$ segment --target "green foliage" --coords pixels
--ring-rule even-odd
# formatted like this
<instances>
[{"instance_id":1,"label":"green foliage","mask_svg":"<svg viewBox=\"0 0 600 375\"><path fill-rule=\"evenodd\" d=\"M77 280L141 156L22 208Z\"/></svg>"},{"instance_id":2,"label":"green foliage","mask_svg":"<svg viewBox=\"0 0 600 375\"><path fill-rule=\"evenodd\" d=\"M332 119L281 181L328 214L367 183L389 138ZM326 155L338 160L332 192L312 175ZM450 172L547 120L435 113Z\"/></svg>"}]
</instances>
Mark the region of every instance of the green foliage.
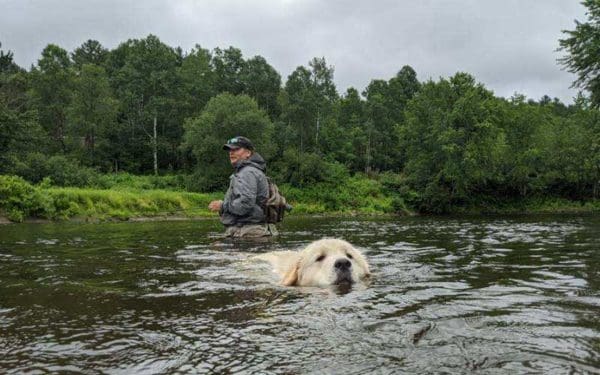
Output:
<instances>
[{"instance_id":1,"label":"green foliage","mask_svg":"<svg viewBox=\"0 0 600 375\"><path fill-rule=\"evenodd\" d=\"M34 186L19 177L0 175L0 215L6 215L11 221L22 221L27 218L34 217L53 219L66 219L74 217L79 217L83 219L127 219L140 216L147 217L172 215L187 216L206 216L211 215L207 208L208 203L217 197L211 195L157 190L102 190L71 188L62 188L50 187L47 180L39 186Z\"/></svg>"},{"instance_id":2,"label":"green foliage","mask_svg":"<svg viewBox=\"0 0 600 375\"><path fill-rule=\"evenodd\" d=\"M324 143L328 141L322 134L322 128L336 117L335 108L338 95L333 80L334 69L326 64L325 58L314 58L309 63L309 68L300 66L289 76L280 99L283 112L283 120L289 125L285 130L287 137L301 153L308 152L320 152Z\"/></svg>"},{"instance_id":3,"label":"green foliage","mask_svg":"<svg viewBox=\"0 0 600 375\"><path fill-rule=\"evenodd\" d=\"M30 92L31 104L38 112L41 126L47 132L49 137L52 141L50 150L66 152L67 148L65 142L67 109L70 103L71 99L72 82L74 77L67 51L55 45L51 44L42 51L42 58L38 61L38 65L31 71L31 88Z\"/></svg>"},{"instance_id":4,"label":"green foliage","mask_svg":"<svg viewBox=\"0 0 600 375\"><path fill-rule=\"evenodd\" d=\"M265 112L261 110L253 99L246 95L233 95L225 93L211 99L199 117L188 120L184 126L185 130L183 147L192 153L196 161L195 175L197 183L193 190L206 191L212 191L225 188L228 182L228 177L231 173L231 166L226 152L221 149L226 140L239 135L244 135L252 140L256 149L263 157L268 158L272 153L273 146L270 141L273 133L273 125Z\"/></svg>"},{"instance_id":5,"label":"green foliage","mask_svg":"<svg viewBox=\"0 0 600 375\"><path fill-rule=\"evenodd\" d=\"M302 187L296 187L286 184L280 186L281 192L292 205L294 214L340 213L380 214L385 213L406 212L405 208L399 199L385 194L379 181L361 176L355 176L332 182L322 182Z\"/></svg>"},{"instance_id":6,"label":"green foliage","mask_svg":"<svg viewBox=\"0 0 600 375\"><path fill-rule=\"evenodd\" d=\"M113 174L103 174L96 177L92 186L102 189L133 190L159 190L182 191L187 190L188 176L182 175L166 175L162 176L150 175L142 176L125 173L117 173Z\"/></svg>"},{"instance_id":7,"label":"green foliage","mask_svg":"<svg viewBox=\"0 0 600 375\"><path fill-rule=\"evenodd\" d=\"M81 187L93 185L98 174L93 170L89 168L81 166L78 161L57 155L49 158L44 154L32 152L27 154L23 160L15 160L8 172L24 177L27 180L34 183L40 182L46 177L50 178L53 183L58 186L77 186Z\"/></svg>"},{"instance_id":8,"label":"green foliage","mask_svg":"<svg viewBox=\"0 0 600 375\"><path fill-rule=\"evenodd\" d=\"M178 68L178 77L181 84L181 89L178 93L178 101L183 118L194 117L198 116L206 104L216 93L216 75L211 66L211 53L197 45L183 59L181 64Z\"/></svg>"},{"instance_id":9,"label":"green foliage","mask_svg":"<svg viewBox=\"0 0 600 375\"><path fill-rule=\"evenodd\" d=\"M25 217L35 216L44 212L47 205L46 199L37 189L20 177L12 176L0 175L0 212L3 212L11 221L21 222Z\"/></svg>"},{"instance_id":10,"label":"green foliage","mask_svg":"<svg viewBox=\"0 0 600 375\"><path fill-rule=\"evenodd\" d=\"M178 108L178 78L177 71L181 60L176 51L162 42L154 34L140 40L134 39L121 44L108 58L107 67L115 95L119 101L125 132L119 135L127 141L117 144L123 148L115 149L116 157L122 154L133 156L137 161L138 169L151 170L158 175L159 162L162 165L176 164L177 148L182 132L182 120L172 112Z\"/></svg>"},{"instance_id":11,"label":"green foliage","mask_svg":"<svg viewBox=\"0 0 600 375\"><path fill-rule=\"evenodd\" d=\"M279 115L280 111L279 105L277 99L279 94L281 83L281 77L277 71L261 56L256 56L251 59L247 60L244 67L240 73L241 79L244 85L244 92L256 100L260 108L265 110L270 115L271 119L275 119Z\"/></svg>"},{"instance_id":12,"label":"green foliage","mask_svg":"<svg viewBox=\"0 0 600 375\"><path fill-rule=\"evenodd\" d=\"M69 188L51 188L45 191L49 196L54 208L53 217L63 219L74 217L102 219L127 219L140 216L147 217L172 215L187 216L206 216L210 215L207 208L208 204L213 197L203 194L181 193L157 190L145 191L96 190Z\"/></svg>"},{"instance_id":13,"label":"green foliage","mask_svg":"<svg viewBox=\"0 0 600 375\"><path fill-rule=\"evenodd\" d=\"M229 93L233 95L241 95L244 91L244 83L241 78L242 72L244 70L246 63L243 58L242 52L238 48L230 47L224 50L215 47L214 56L212 63L215 69L217 89L218 93Z\"/></svg>"},{"instance_id":14,"label":"green foliage","mask_svg":"<svg viewBox=\"0 0 600 375\"><path fill-rule=\"evenodd\" d=\"M294 70L283 83L280 75L261 55L246 59L238 48L206 50L197 45L187 53L162 43L156 36L129 40L110 50L90 39L70 53L52 43L44 49L37 64L27 71L14 64L12 52L0 51L0 174L16 174L46 193L52 188L71 186L119 190L166 189L180 191L223 191L232 170L221 144L237 134L251 138L268 163L268 174L298 197L299 212L405 212L412 209L428 212L445 212L480 207L484 210L525 202L565 199L592 202L600 196L600 117L598 108L598 22L600 10L596 2L585 0L590 22L580 23L559 42L568 56L560 61L580 78L577 83L590 92L591 98L580 94L571 106L545 95L538 102L517 94L508 100L496 97L469 74L461 73L436 81L420 82L411 66L403 66L393 78L373 80L362 92L352 87L340 97L333 82L334 70L323 58L315 58ZM51 207L42 201L39 206L47 217L69 216L87 206L62 189ZM132 211L101 199L95 209L115 207L110 215L125 217ZM19 207L10 210L14 218L31 212Z\"/></svg>"},{"instance_id":15,"label":"green foliage","mask_svg":"<svg viewBox=\"0 0 600 375\"><path fill-rule=\"evenodd\" d=\"M408 103L419 90L421 86L416 77L416 72L409 66L404 66L395 77L388 81L380 80L373 80L365 90L363 94L366 98L365 109L368 118L364 122L364 131L361 137L364 143L365 155L365 166L364 171L368 174L371 170L382 171L390 170L399 171L404 166L405 158L399 146L400 142L399 135L394 129L405 122L405 116L404 112Z\"/></svg>"},{"instance_id":16,"label":"green foliage","mask_svg":"<svg viewBox=\"0 0 600 375\"><path fill-rule=\"evenodd\" d=\"M80 67L80 72L74 80L73 97L67 111L68 125L67 129L70 136L71 147L79 160L87 165L101 167L105 170L109 170L111 165L109 160L112 153L110 139L114 135L115 125L117 118L117 102L112 96L105 70L101 67L90 64L85 64Z\"/></svg>"},{"instance_id":17,"label":"green foliage","mask_svg":"<svg viewBox=\"0 0 600 375\"><path fill-rule=\"evenodd\" d=\"M583 22L575 21L576 25L574 30L565 30L566 38L559 40L560 46L560 50L567 52L567 55L558 60L568 71L577 75L577 79L573 85L588 90L591 94L591 101L596 107L600 106L600 57L598 53L600 46L600 3L596 0L583 0L582 3L587 9L588 22Z\"/></svg>"},{"instance_id":18,"label":"green foliage","mask_svg":"<svg viewBox=\"0 0 600 375\"><path fill-rule=\"evenodd\" d=\"M315 153L302 153L295 149L288 149L278 161L273 164L273 173L278 181L285 181L296 187L305 187L320 182L336 183L344 181L348 178L348 172L346 168L339 163L326 161L319 155Z\"/></svg>"},{"instance_id":19,"label":"green foliage","mask_svg":"<svg viewBox=\"0 0 600 375\"><path fill-rule=\"evenodd\" d=\"M411 184L420 194L421 201L417 207L424 211L445 212L454 204L467 200L475 188L491 183L499 163L499 159L504 146L502 133L495 123L497 108L495 100L490 92L484 89L482 85L477 85L472 77L466 74L459 73L449 80L442 80L438 83L430 82L426 83L419 94L410 102L406 113L407 119L406 125L398 128L408 160L406 165L405 172Z\"/></svg>"},{"instance_id":20,"label":"green foliage","mask_svg":"<svg viewBox=\"0 0 600 375\"><path fill-rule=\"evenodd\" d=\"M84 65L92 65L100 67L100 66L104 65L109 55L109 51L101 45L98 41L94 40L88 40L77 48L71 54L71 58L74 64L78 69L82 69Z\"/></svg>"},{"instance_id":21,"label":"green foliage","mask_svg":"<svg viewBox=\"0 0 600 375\"><path fill-rule=\"evenodd\" d=\"M10 51L5 52L0 49L0 74L13 74L18 72L22 69L14 62L13 58L14 54ZM2 43L0 43L0 48L2 47Z\"/></svg>"},{"instance_id":22,"label":"green foliage","mask_svg":"<svg viewBox=\"0 0 600 375\"><path fill-rule=\"evenodd\" d=\"M547 141L547 145L541 157L547 161L543 177L543 184L548 193L574 199L583 199L587 197L597 198L600 193L600 116L598 112L580 110L568 118L555 121L551 134Z\"/></svg>"}]
</instances>

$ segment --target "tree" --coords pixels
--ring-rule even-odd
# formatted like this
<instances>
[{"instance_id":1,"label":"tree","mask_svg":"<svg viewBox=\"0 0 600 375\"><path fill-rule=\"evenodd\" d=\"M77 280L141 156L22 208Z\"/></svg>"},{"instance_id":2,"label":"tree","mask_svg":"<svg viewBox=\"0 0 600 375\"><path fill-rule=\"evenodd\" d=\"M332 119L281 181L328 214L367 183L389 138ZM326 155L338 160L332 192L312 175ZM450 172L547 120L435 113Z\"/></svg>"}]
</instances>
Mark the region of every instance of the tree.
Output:
<instances>
[{"instance_id":1,"label":"tree","mask_svg":"<svg viewBox=\"0 0 600 375\"><path fill-rule=\"evenodd\" d=\"M360 96L359 92L354 88L350 86L344 96L339 100L338 133L336 137L337 143L333 146L329 146L329 152L333 154L334 159L344 164L352 171L357 172L365 169L367 162L367 146L368 142L366 129L365 102Z\"/></svg>"},{"instance_id":2,"label":"tree","mask_svg":"<svg viewBox=\"0 0 600 375\"><path fill-rule=\"evenodd\" d=\"M338 96L333 80L334 68L327 65L324 58L313 58L309 63L310 70L303 66L298 67L289 77L285 85L283 98L281 98L284 121L289 124L288 129L298 145L300 152L308 151L321 152L320 137L321 127L329 125L335 126L335 106Z\"/></svg>"},{"instance_id":3,"label":"tree","mask_svg":"<svg viewBox=\"0 0 600 375\"><path fill-rule=\"evenodd\" d=\"M573 199L580 199L597 198L600 192L600 113L595 110L587 110L577 109L571 116L557 117L551 122L553 126L545 131L549 132L547 145L543 150L543 156L545 167L543 178L545 187L556 195L560 195Z\"/></svg>"},{"instance_id":4,"label":"tree","mask_svg":"<svg viewBox=\"0 0 600 375\"><path fill-rule=\"evenodd\" d=\"M526 102L525 97L517 94L504 104L502 114L498 117L499 125L504 131L506 146L498 176L502 182L503 188L507 195L525 197L541 192L544 187L543 175L546 171L546 161L544 157L544 150L548 148L549 136L555 120L548 107L541 107L536 103Z\"/></svg>"},{"instance_id":5,"label":"tree","mask_svg":"<svg viewBox=\"0 0 600 375\"><path fill-rule=\"evenodd\" d=\"M102 66L106 61L110 52L97 41L95 40L88 40L79 47L75 49L73 53L71 53L71 58L74 64L77 69L81 69L83 65L90 64Z\"/></svg>"},{"instance_id":6,"label":"tree","mask_svg":"<svg viewBox=\"0 0 600 375\"><path fill-rule=\"evenodd\" d=\"M228 182L227 176L231 173L231 167L228 163L227 155L221 148L226 140L238 135L242 135L251 139L262 156L268 159L272 153L273 149L272 139L273 133L273 125L265 111L260 109L255 100L246 95L240 95L236 96L228 93L222 93L211 99L199 117L187 120L184 126L185 130L183 148L191 151L196 161L196 189L208 191L226 187Z\"/></svg>"},{"instance_id":7,"label":"tree","mask_svg":"<svg viewBox=\"0 0 600 375\"><path fill-rule=\"evenodd\" d=\"M227 92L236 95L243 93L245 89L243 80L242 79L242 72L246 63L243 58L241 50L233 47L230 47L224 50L217 48L214 49L214 55L212 63L217 78L216 81L216 88L218 93Z\"/></svg>"},{"instance_id":8,"label":"tree","mask_svg":"<svg viewBox=\"0 0 600 375\"><path fill-rule=\"evenodd\" d=\"M277 100L281 87L281 77L277 71L261 56L256 56L251 59L247 60L243 66L240 73L242 84L244 88L243 92L256 100L260 108L263 108L269 114L272 119L276 118L280 112L279 106Z\"/></svg>"},{"instance_id":9,"label":"tree","mask_svg":"<svg viewBox=\"0 0 600 375\"><path fill-rule=\"evenodd\" d=\"M73 97L68 112L69 132L74 142L74 148L82 151L78 158L86 165L110 167L112 163L108 160L112 152L111 148L107 143L109 133L113 131L116 123L117 101L113 98L105 70L99 66L87 63L82 65L80 74L75 78L73 88ZM103 155L98 155L99 148Z\"/></svg>"},{"instance_id":10,"label":"tree","mask_svg":"<svg viewBox=\"0 0 600 375\"><path fill-rule=\"evenodd\" d=\"M13 55L12 51L5 52L1 50L2 44L0 42L0 74L11 74L16 73L23 70L13 61Z\"/></svg>"},{"instance_id":11,"label":"tree","mask_svg":"<svg viewBox=\"0 0 600 375\"><path fill-rule=\"evenodd\" d=\"M366 112L365 131L367 135L365 172L370 173L372 169L379 171L389 169L399 149L397 141L397 137L394 130L394 123L390 116L390 109L386 102L386 98L388 90L388 83L383 80L372 80L363 93L366 98Z\"/></svg>"},{"instance_id":12,"label":"tree","mask_svg":"<svg viewBox=\"0 0 600 375\"><path fill-rule=\"evenodd\" d=\"M365 123L368 143L367 148L369 152L369 162L364 169L368 172L372 168L376 170L393 170L400 171L404 164L406 156L399 147L398 133L394 129L404 123L404 112L409 101L420 90L420 84L417 79L416 72L409 66L404 66L395 76L388 81L380 80L373 80L365 90L363 94L366 98L367 121Z\"/></svg>"},{"instance_id":13,"label":"tree","mask_svg":"<svg viewBox=\"0 0 600 375\"><path fill-rule=\"evenodd\" d=\"M590 92L593 105L597 107L600 106L600 55L598 52L600 49L600 2L597 0L583 0L582 3L588 10L586 13L588 17L588 21L583 23L575 20L575 30L564 30L563 32L567 37L558 41L560 45L559 50L567 52L567 55L558 59L559 63L566 67L568 71L577 75L577 79L573 84L574 87L580 87Z\"/></svg>"},{"instance_id":14,"label":"tree","mask_svg":"<svg viewBox=\"0 0 600 375\"><path fill-rule=\"evenodd\" d=\"M386 102L390 112L390 117L394 123L399 124L404 121L404 111L408 102L420 89L420 83L417 78L417 74L412 67L405 65L401 69L395 76L388 81L388 89L386 93Z\"/></svg>"},{"instance_id":15,"label":"tree","mask_svg":"<svg viewBox=\"0 0 600 375\"><path fill-rule=\"evenodd\" d=\"M498 111L497 101L492 94L480 84L476 84L473 77L464 73L458 73L448 80L443 79L438 82L430 81L424 84L421 90L408 105L406 112L407 122L398 129L403 143L399 146L407 151L408 159L404 171L411 185L421 197L417 204L421 210L439 212L448 210L451 205L470 201L475 194L485 190L488 184L492 184L499 167L504 148L504 135L494 120Z\"/></svg>"},{"instance_id":16,"label":"tree","mask_svg":"<svg viewBox=\"0 0 600 375\"><path fill-rule=\"evenodd\" d=\"M26 72L13 61L13 54L11 51L5 52L0 49L0 102L7 106L7 108L20 112L26 111L27 99L26 93L27 93L29 83Z\"/></svg>"},{"instance_id":17,"label":"tree","mask_svg":"<svg viewBox=\"0 0 600 375\"><path fill-rule=\"evenodd\" d=\"M42 52L42 58L38 61L38 65L32 69L31 76L31 90L33 102L33 106L37 109L42 127L47 131L54 143L55 147L54 151L58 151L67 152L65 140L66 118L67 109L70 103L73 77L73 73L67 51L53 44L49 44Z\"/></svg>"},{"instance_id":18,"label":"tree","mask_svg":"<svg viewBox=\"0 0 600 375\"><path fill-rule=\"evenodd\" d=\"M121 103L121 111L128 126L131 139L128 152L133 153L132 157L142 170L147 168L147 159L145 155L149 149L152 157L151 169L158 175L159 163L159 150L176 150L176 147L167 147L171 143L179 144L182 133L181 125L173 113L176 109L176 93L179 86L177 71L180 61L178 53L172 48L164 44L156 36L150 35L144 39L138 40L128 40L111 53L107 63L109 74L112 78L112 84L117 97ZM149 145L149 148L133 148L135 144ZM139 139L140 135L146 139ZM170 156L173 163L174 156Z\"/></svg>"},{"instance_id":19,"label":"tree","mask_svg":"<svg viewBox=\"0 0 600 375\"><path fill-rule=\"evenodd\" d=\"M216 75L212 68L211 63L212 57L209 51L197 45L184 58L181 65L178 69L178 75L181 86L179 92L180 96L178 102L183 113L182 118L197 117L207 103L216 93Z\"/></svg>"},{"instance_id":20,"label":"tree","mask_svg":"<svg viewBox=\"0 0 600 375\"><path fill-rule=\"evenodd\" d=\"M24 160L30 151L47 151L47 139L37 120L36 111L29 108L27 94L29 87L29 78L26 72L13 61L13 55L11 51L5 52L0 49L0 174L18 174Z\"/></svg>"}]
</instances>

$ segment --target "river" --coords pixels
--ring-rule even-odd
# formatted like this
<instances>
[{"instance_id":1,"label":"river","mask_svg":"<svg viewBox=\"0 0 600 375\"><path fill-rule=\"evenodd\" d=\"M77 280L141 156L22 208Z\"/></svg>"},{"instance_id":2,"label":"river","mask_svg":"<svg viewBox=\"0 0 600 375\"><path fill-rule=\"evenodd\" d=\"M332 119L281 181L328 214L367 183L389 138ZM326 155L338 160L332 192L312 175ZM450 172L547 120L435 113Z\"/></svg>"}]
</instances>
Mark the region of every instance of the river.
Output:
<instances>
[{"instance_id":1,"label":"river","mask_svg":"<svg viewBox=\"0 0 600 375\"><path fill-rule=\"evenodd\" d=\"M466 373L600 373L600 216L543 216L331 218L289 217L280 228L281 236L269 241L233 241L220 238L221 228L216 220L87 224L13 224L0 226L0 373L170 374L203 373L327 374ZM281 287L267 265L254 261L251 256L265 251L296 249L324 236L347 239L367 256L373 276L366 284L355 285L350 289Z\"/></svg>"}]
</instances>

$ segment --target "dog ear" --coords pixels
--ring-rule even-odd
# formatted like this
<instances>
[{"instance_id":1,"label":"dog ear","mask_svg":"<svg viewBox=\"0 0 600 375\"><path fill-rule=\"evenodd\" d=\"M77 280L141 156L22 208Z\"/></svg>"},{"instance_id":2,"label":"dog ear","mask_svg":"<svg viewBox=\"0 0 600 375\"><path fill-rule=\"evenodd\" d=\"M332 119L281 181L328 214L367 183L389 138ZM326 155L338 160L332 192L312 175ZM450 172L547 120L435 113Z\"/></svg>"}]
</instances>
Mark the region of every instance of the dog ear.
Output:
<instances>
[{"instance_id":1,"label":"dog ear","mask_svg":"<svg viewBox=\"0 0 600 375\"><path fill-rule=\"evenodd\" d=\"M293 286L297 285L298 280L298 276L300 265L300 260L294 263L294 264L283 276L281 283L285 286Z\"/></svg>"}]
</instances>

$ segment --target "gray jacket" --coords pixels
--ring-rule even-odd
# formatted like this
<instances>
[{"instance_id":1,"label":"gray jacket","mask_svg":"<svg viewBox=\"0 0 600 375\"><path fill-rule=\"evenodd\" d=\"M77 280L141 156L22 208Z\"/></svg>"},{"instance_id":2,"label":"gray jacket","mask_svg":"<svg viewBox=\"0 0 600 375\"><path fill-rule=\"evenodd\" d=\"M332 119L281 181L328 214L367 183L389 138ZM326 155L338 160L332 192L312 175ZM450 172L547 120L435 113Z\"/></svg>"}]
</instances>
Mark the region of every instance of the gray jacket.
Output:
<instances>
[{"instance_id":1,"label":"gray jacket","mask_svg":"<svg viewBox=\"0 0 600 375\"><path fill-rule=\"evenodd\" d=\"M265 219L263 209L263 204L268 197L268 182L265 174L266 166L264 159L258 153L253 153L249 159L240 161L235 167L235 171L230 177L230 183L223 202L220 213L222 223L226 226L240 226L248 224L253 224L264 223Z\"/></svg>"}]
</instances>

